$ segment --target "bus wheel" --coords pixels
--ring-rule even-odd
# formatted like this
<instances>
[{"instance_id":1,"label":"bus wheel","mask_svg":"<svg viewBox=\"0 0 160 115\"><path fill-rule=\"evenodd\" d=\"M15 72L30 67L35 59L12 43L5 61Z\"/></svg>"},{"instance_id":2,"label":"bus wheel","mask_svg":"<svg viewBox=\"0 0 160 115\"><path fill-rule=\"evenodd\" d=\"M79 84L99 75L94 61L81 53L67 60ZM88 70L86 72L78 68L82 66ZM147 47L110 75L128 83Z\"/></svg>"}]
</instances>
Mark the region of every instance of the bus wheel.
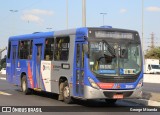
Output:
<instances>
[{"instance_id":1,"label":"bus wheel","mask_svg":"<svg viewBox=\"0 0 160 115\"><path fill-rule=\"evenodd\" d=\"M117 99L105 99L105 102L108 104L112 104L116 103Z\"/></svg>"},{"instance_id":2,"label":"bus wheel","mask_svg":"<svg viewBox=\"0 0 160 115\"><path fill-rule=\"evenodd\" d=\"M64 82L63 89L63 99L65 103L69 104L73 102L73 100L71 96L70 95L70 89L68 83L69 82Z\"/></svg>"},{"instance_id":3,"label":"bus wheel","mask_svg":"<svg viewBox=\"0 0 160 115\"><path fill-rule=\"evenodd\" d=\"M30 89L28 87L27 82L26 75L23 75L21 82L21 88L22 92L26 95L31 93Z\"/></svg>"}]
</instances>

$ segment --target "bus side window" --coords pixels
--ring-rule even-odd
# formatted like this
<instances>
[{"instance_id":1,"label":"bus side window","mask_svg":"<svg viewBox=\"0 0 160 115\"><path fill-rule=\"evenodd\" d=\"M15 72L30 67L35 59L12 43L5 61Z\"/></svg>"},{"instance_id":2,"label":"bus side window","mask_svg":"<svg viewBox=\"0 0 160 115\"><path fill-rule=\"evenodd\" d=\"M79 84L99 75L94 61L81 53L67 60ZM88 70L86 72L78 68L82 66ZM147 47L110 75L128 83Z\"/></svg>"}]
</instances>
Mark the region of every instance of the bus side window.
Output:
<instances>
[{"instance_id":1,"label":"bus side window","mask_svg":"<svg viewBox=\"0 0 160 115\"><path fill-rule=\"evenodd\" d=\"M24 57L25 54L24 41L20 41L19 44L19 57L20 59L24 59L25 55Z\"/></svg>"},{"instance_id":2,"label":"bus side window","mask_svg":"<svg viewBox=\"0 0 160 115\"><path fill-rule=\"evenodd\" d=\"M54 56L54 60L57 61L67 61L69 56L69 52L70 42L70 38L68 37L58 37L60 38L56 38L55 51Z\"/></svg>"},{"instance_id":3,"label":"bus side window","mask_svg":"<svg viewBox=\"0 0 160 115\"><path fill-rule=\"evenodd\" d=\"M28 42L29 46L28 44L29 48L28 52L29 51L28 59L32 59L32 55L33 45L33 41L31 40L29 44Z\"/></svg>"},{"instance_id":4,"label":"bus side window","mask_svg":"<svg viewBox=\"0 0 160 115\"><path fill-rule=\"evenodd\" d=\"M27 40L25 41L20 41L19 44L19 51L18 49L19 52L18 53L19 59L31 59L32 55L32 40Z\"/></svg>"},{"instance_id":5,"label":"bus side window","mask_svg":"<svg viewBox=\"0 0 160 115\"><path fill-rule=\"evenodd\" d=\"M76 65L77 68L80 68L80 61L81 63L80 54L80 44L77 44L77 52Z\"/></svg>"},{"instance_id":6,"label":"bus side window","mask_svg":"<svg viewBox=\"0 0 160 115\"><path fill-rule=\"evenodd\" d=\"M54 38L48 38L47 40L46 38L45 45L45 58L44 56L45 60L49 61L47 60L52 60L53 58L54 44Z\"/></svg>"}]
</instances>

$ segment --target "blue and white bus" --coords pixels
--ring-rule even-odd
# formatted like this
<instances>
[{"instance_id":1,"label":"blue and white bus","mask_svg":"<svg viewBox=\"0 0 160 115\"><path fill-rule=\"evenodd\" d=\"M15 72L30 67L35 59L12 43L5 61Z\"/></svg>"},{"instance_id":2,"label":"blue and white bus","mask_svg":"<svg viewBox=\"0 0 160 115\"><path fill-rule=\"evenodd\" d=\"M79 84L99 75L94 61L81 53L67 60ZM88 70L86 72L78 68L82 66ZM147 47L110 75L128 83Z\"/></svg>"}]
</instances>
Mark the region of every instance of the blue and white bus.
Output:
<instances>
[{"instance_id":1,"label":"blue and white bus","mask_svg":"<svg viewBox=\"0 0 160 115\"><path fill-rule=\"evenodd\" d=\"M21 87L24 94L29 94L31 90L36 90L50 92L54 93L59 94L59 100L62 100L67 103L71 103L74 98L85 99L103 99L107 102L115 103L117 99L130 98L141 98L142 94L143 76L143 66L141 43L139 35L137 31L132 30L120 29L108 27L97 27L91 28L86 27L82 28L72 29L50 32L42 32L25 35L15 36L9 38L8 44L7 67L7 78L8 82L15 84Z\"/></svg>"}]
</instances>

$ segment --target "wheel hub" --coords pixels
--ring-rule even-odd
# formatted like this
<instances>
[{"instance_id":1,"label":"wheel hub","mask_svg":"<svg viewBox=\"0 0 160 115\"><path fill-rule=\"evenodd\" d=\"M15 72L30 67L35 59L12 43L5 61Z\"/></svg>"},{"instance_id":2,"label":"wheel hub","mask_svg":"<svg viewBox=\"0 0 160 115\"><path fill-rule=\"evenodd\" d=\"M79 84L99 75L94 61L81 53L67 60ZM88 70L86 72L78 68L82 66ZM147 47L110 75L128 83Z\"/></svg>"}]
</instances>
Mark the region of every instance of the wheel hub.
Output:
<instances>
[{"instance_id":1,"label":"wheel hub","mask_svg":"<svg viewBox=\"0 0 160 115\"><path fill-rule=\"evenodd\" d=\"M25 80L22 84L22 90L25 91L26 89L26 85Z\"/></svg>"},{"instance_id":2,"label":"wheel hub","mask_svg":"<svg viewBox=\"0 0 160 115\"><path fill-rule=\"evenodd\" d=\"M69 87L67 85L64 89L64 97L67 98L70 96Z\"/></svg>"}]
</instances>

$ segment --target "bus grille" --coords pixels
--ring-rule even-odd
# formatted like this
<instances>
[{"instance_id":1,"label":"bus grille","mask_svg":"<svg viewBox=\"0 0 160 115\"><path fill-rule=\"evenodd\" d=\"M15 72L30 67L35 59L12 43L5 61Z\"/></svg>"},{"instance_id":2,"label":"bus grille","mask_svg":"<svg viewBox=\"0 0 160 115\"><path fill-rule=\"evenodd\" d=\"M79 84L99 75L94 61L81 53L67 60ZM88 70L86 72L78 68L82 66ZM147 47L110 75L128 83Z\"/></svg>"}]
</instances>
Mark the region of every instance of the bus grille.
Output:
<instances>
[{"instance_id":1,"label":"bus grille","mask_svg":"<svg viewBox=\"0 0 160 115\"><path fill-rule=\"evenodd\" d=\"M98 79L100 82L107 83L132 83L136 81L138 79L136 78L113 78L115 79L111 78L106 78L98 77Z\"/></svg>"}]
</instances>

